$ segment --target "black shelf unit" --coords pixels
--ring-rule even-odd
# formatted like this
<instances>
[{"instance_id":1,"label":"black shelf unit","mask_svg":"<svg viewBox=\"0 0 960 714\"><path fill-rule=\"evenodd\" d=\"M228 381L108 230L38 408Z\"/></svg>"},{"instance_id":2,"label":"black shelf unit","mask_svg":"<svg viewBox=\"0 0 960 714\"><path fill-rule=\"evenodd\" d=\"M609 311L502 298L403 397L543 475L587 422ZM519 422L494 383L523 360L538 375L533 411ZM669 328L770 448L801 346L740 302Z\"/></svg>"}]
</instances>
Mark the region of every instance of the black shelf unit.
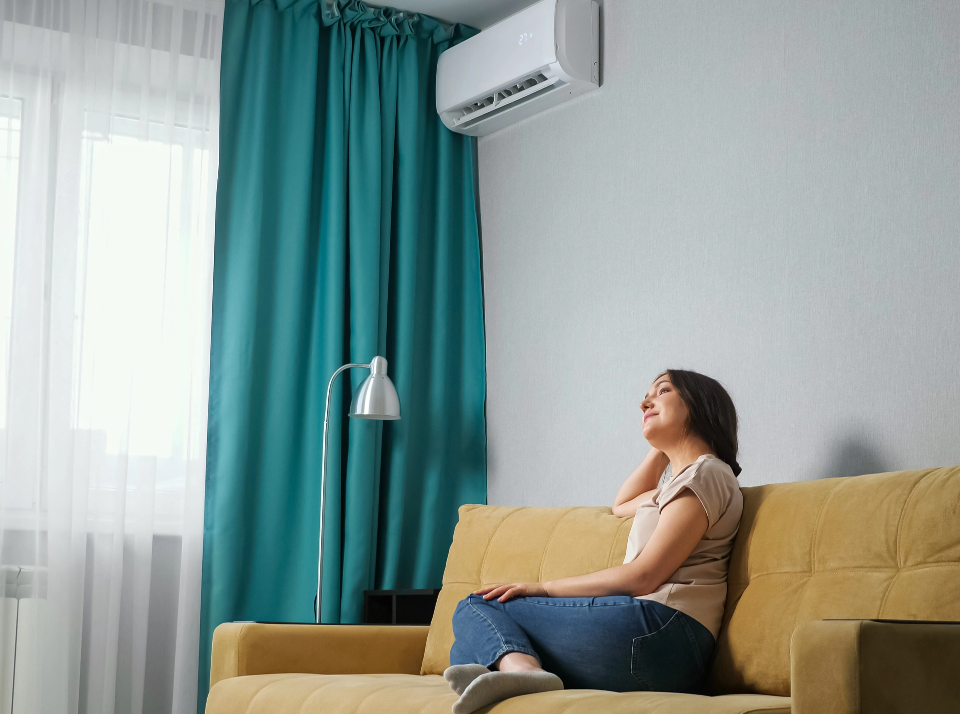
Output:
<instances>
[{"instance_id":1,"label":"black shelf unit","mask_svg":"<svg viewBox=\"0 0 960 714\"><path fill-rule=\"evenodd\" d=\"M430 625L440 589L407 589L405 590L364 590L363 619L364 624L411 625Z\"/></svg>"}]
</instances>

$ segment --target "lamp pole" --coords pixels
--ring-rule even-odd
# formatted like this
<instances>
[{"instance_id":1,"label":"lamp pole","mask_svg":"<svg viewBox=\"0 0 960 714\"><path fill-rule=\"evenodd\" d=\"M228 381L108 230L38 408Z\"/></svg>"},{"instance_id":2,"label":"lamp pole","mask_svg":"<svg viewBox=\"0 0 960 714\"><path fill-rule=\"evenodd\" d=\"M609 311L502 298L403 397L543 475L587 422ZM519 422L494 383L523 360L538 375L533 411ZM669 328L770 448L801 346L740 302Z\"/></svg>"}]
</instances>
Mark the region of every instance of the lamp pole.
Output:
<instances>
[{"instance_id":1,"label":"lamp pole","mask_svg":"<svg viewBox=\"0 0 960 714\"><path fill-rule=\"evenodd\" d=\"M376 420L400 420L400 406L395 387L387 374L387 360L377 355L369 364L351 363L344 365L336 370L329 381L326 397L323 433L320 494L320 516L318 569L315 622L320 625L322 594L324 521L325 499L326 455L328 440L330 406L334 382L340 373L352 368L370 368L371 374L362 384L355 394L351 403L349 417Z\"/></svg>"}]
</instances>

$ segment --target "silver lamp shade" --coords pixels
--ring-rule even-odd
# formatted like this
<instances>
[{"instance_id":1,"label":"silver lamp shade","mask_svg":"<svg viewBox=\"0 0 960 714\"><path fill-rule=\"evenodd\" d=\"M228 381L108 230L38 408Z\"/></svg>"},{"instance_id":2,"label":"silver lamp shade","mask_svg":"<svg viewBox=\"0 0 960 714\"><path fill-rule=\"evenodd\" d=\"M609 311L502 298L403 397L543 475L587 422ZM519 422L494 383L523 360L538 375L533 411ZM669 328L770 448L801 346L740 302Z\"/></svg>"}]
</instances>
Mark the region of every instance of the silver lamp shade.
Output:
<instances>
[{"instance_id":1,"label":"silver lamp shade","mask_svg":"<svg viewBox=\"0 0 960 714\"><path fill-rule=\"evenodd\" d=\"M349 412L350 417L375 420L400 420L400 402L395 388L387 373L387 362L383 357L375 356L370 365L371 374L364 381L354 395Z\"/></svg>"}]
</instances>

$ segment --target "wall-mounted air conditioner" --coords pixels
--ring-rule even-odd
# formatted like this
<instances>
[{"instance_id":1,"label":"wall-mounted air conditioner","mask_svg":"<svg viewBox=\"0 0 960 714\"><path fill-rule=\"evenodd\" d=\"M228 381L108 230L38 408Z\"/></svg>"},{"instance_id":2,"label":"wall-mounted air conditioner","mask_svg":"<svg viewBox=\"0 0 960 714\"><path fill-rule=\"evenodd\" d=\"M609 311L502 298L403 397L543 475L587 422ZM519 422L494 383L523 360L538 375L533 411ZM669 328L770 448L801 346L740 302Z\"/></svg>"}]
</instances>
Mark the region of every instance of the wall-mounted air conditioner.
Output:
<instances>
[{"instance_id":1,"label":"wall-mounted air conditioner","mask_svg":"<svg viewBox=\"0 0 960 714\"><path fill-rule=\"evenodd\" d=\"M453 131L474 136L485 135L548 108L599 87L599 5L595 0L542 0L442 53L439 58L437 72L437 110L444 124Z\"/></svg>"}]
</instances>

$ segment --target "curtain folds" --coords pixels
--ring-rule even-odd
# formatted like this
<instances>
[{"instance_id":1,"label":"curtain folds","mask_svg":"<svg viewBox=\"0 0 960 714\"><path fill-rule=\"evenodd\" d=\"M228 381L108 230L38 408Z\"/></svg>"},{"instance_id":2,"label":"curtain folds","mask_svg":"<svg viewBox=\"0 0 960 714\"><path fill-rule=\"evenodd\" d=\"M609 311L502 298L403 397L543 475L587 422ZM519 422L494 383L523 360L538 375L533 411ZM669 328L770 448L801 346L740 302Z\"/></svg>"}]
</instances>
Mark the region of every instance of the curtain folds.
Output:
<instances>
[{"instance_id":1,"label":"curtain folds","mask_svg":"<svg viewBox=\"0 0 960 714\"><path fill-rule=\"evenodd\" d=\"M435 109L435 70L439 53L473 33L470 29L395 10L369 7L359 2L278 4L240 0L227 5L224 27L220 176L218 188L204 554L201 662L208 667L212 629L226 620L312 621L317 562L321 442L325 391L331 375L340 365L384 355L401 400L402 420L388 423L346 419L350 395L368 373L357 369L343 374L332 403L326 491L322 621L360 622L364 588L439 587L459 505L486 501L485 373L480 256L474 180L474 141L443 128Z\"/></svg>"},{"instance_id":2,"label":"curtain folds","mask_svg":"<svg viewBox=\"0 0 960 714\"><path fill-rule=\"evenodd\" d=\"M0 0L0 579L0 711L93 714L190 712L196 704L215 192L218 156L218 107L222 5L214 0Z\"/></svg>"}]
</instances>

